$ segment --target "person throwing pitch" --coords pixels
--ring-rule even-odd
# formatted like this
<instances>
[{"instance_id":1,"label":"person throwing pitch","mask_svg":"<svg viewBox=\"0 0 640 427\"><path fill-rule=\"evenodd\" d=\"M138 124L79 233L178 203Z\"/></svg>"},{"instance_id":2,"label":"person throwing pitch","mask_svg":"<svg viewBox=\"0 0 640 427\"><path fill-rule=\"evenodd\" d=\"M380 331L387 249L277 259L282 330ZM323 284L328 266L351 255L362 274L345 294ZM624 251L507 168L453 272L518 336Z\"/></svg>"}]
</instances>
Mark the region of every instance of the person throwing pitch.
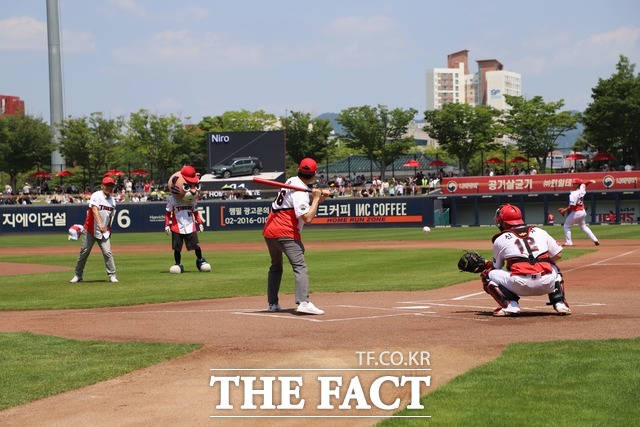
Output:
<instances>
[{"instance_id":1,"label":"person throwing pitch","mask_svg":"<svg viewBox=\"0 0 640 427\"><path fill-rule=\"evenodd\" d=\"M316 215L319 204L328 198L330 194L328 190L312 189L310 194L304 191L283 188L277 195L271 205L271 209L263 230L263 234L271 259L267 282L268 302L268 311L275 312L282 310L279 304L279 292L283 271L283 253L286 255L293 269L295 280L295 300L298 305L296 312L305 314L322 315L324 311L316 307L309 299L309 280L308 271L304 256L305 249L301 239L301 234L304 224L310 224ZM317 167L316 161L310 158L305 158L300 163L297 176L289 179L286 183L306 189L315 178Z\"/></svg>"},{"instance_id":2,"label":"person throwing pitch","mask_svg":"<svg viewBox=\"0 0 640 427\"><path fill-rule=\"evenodd\" d=\"M548 295L550 303L559 315L569 315L571 312L565 298L563 278L556 263L561 257L562 246L544 230L535 226L526 226L519 208L508 203L499 207L495 215L495 222L501 232L493 237L493 261L486 261L486 268L481 275L484 290L500 305L493 313L494 316L517 316L521 311L518 300L523 296Z\"/></svg>"},{"instance_id":3,"label":"person throwing pitch","mask_svg":"<svg viewBox=\"0 0 640 427\"><path fill-rule=\"evenodd\" d=\"M563 217L569 211L564 223L565 246L573 246L571 229L573 225L578 225L597 247L601 244L595 235L591 230L586 223L586 218L587 214L585 209L584 200L586 193L586 186L595 182L594 180L588 181L584 181L578 177L572 180L573 191L570 192L569 199L569 205L563 208L559 208L558 211Z\"/></svg>"},{"instance_id":4,"label":"person throwing pitch","mask_svg":"<svg viewBox=\"0 0 640 427\"><path fill-rule=\"evenodd\" d=\"M83 227L81 246L80 252L75 267L75 274L69 283L77 283L83 281L83 274L86 263L94 244L98 243L103 255L109 282L113 283L117 283L115 262L111 251L110 240L111 232L110 227L116 211L116 202L113 196L113 192L115 184L114 179L108 176L102 179L101 184L101 190L94 192L91 196L89 202L89 207Z\"/></svg>"}]
</instances>

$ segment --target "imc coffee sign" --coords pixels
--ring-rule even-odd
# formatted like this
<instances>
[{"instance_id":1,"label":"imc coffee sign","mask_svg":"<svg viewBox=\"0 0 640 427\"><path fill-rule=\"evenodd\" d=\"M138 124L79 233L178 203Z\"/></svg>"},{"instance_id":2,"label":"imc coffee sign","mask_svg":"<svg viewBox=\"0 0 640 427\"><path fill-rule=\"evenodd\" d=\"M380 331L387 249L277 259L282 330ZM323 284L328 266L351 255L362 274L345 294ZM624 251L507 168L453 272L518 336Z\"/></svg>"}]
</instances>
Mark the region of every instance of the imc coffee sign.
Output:
<instances>
[{"instance_id":1,"label":"imc coffee sign","mask_svg":"<svg viewBox=\"0 0 640 427\"><path fill-rule=\"evenodd\" d=\"M589 185L589 190L614 190L637 189L640 178L640 172L636 171L628 172L605 172L583 173L546 174L528 175L506 175L487 177L482 176L472 177L466 177L444 178L442 190L444 194L456 195L467 194L526 193L557 192L567 192L572 190L572 179L579 178L586 181L595 180L594 184Z\"/></svg>"}]
</instances>

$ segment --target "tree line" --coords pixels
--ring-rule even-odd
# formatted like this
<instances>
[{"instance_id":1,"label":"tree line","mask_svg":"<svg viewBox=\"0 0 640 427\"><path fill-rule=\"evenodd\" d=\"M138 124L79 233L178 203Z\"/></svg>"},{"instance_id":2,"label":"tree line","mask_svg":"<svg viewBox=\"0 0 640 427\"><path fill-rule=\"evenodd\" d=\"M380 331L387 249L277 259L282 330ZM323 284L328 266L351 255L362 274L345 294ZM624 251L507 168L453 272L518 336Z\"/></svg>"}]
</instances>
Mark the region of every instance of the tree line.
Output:
<instances>
[{"instance_id":1,"label":"tree line","mask_svg":"<svg viewBox=\"0 0 640 427\"><path fill-rule=\"evenodd\" d=\"M408 128L416 116L418 110L401 108L389 109L386 105L364 106L343 109L336 118L344 131L336 136L329 120L311 117L309 113L294 111L282 118L262 111L229 111L214 117L204 117L197 125L174 115L157 115L143 109L127 117L108 118L98 112L82 117L69 117L57 125L58 143L54 143L49 125L39 118L23 114L0 117L0 170L7 175L14 189L19 177L27 177L37 169L47 169L53 150L58 150L65 158L67 165L81 170L84 183L93 189L106 170L116 167L125 171L138 168L147 169L158 182L163 182L176 170L186 164L194 165L202 174L207 172L207 133L285 129L287 163L291 173L302 158L310 156L320 160L337 160L349 154L366 154L379 168L383 180L386 166L402 155L417 149L413 138L407 135ZM558 138L582 123L585 127L574 148L614 154L619 159L638 167L640 156L640 78L626 56L620 56L615 73L607 79L600 79L592 90L592 101L583 113L563 111L564 101L546 102L539 95L529 99L504 95L509 108L504 112L485 105L447 104L441 110L424 111L425 131L440 144L437 152L447 160L457 162L465 174L481 173L484 165L478 159L489 153L515 149L529 159L535 159L540 170L544 171L545 160L556 147Z\"/></svg>"}]
</instances>

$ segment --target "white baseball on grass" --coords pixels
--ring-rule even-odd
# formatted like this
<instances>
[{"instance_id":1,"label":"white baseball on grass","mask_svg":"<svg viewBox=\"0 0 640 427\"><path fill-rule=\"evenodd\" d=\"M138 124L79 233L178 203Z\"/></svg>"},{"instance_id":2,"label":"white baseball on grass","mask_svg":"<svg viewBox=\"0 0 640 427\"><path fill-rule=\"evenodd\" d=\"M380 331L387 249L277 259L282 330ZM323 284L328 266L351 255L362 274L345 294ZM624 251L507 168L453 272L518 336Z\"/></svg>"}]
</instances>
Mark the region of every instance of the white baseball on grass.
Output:
<instances>
[{"instance_id":1,"label":"white baseball on grass","mask_svg":"<svg viewBox=\"0 0 640 427\"><path fill-rule=\"evenodd\" d=\"M426 234L430 233L431 230L430 227L426 226L423 227L423 232Z\"/></svg>"}]
</instances>

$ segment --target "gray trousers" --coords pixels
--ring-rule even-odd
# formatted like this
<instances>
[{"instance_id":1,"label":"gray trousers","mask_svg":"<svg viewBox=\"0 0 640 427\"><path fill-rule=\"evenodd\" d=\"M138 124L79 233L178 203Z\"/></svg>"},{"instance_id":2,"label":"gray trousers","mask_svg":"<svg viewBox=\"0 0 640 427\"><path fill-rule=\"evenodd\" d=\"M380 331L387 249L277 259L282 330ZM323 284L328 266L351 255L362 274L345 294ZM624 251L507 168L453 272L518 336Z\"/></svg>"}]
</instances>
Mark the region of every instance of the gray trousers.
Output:
<instances>
[{"instance_id":1,"label":"gray trousers","mask_svg":"<svg viewBox=\"0 0 640 427\"><path fill-rule=\"evenodd\" d=\"M268 274L268 284L267 288L269 304L277 304L279 301L278 297L283 271L283 253L286 255L292 267L295 278L295 294L296 304L309 301L309 277L304 255L305 250L302 242L289 238L265 238L271 259L271 263Z\"/></svg>"},{"instance_id":2,"label":"gray trousers","mask_svg":"<svg viewBox=\"0 0 640 427\"><path fill-rule=\"evenodd\" d=\"M85 266L94 244L97 243L101 250L104 258L107 274L111 276L116 274L116 268L110 245L110 239L98 239L86 231L82 235L81 247L75 268L75 275L82 279Z\"/></svg>"}]
</instances>

